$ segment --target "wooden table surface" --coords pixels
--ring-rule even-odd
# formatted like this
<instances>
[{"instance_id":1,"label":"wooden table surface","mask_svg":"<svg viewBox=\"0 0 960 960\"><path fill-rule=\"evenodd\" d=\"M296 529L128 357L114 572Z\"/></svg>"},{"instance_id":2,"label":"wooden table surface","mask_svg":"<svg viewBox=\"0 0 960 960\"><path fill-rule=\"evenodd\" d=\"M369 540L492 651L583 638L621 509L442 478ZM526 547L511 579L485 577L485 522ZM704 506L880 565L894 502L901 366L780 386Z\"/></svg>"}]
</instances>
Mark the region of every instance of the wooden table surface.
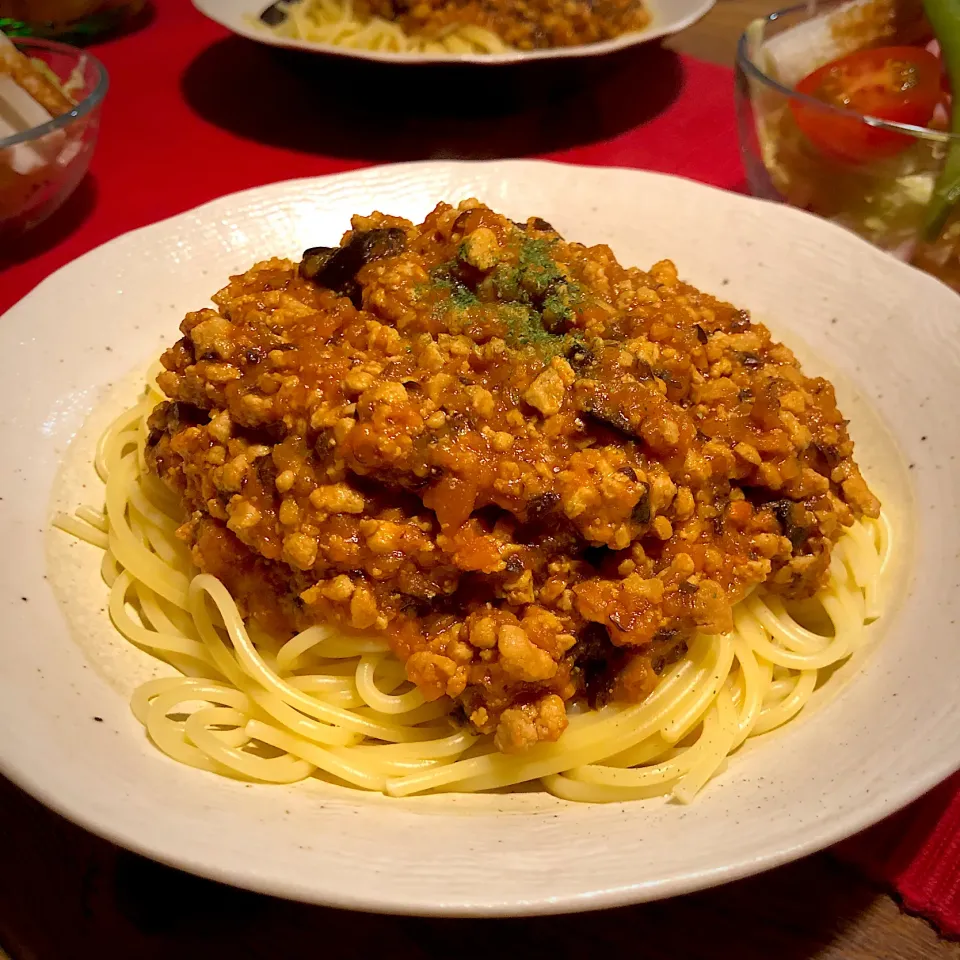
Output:
<instances>
[{"instance_id":1,"label":"wooden table surface","mask_svg":"<svg viewBox=\"0 0 960 960\"><path fill-rule=\"evenodd\" d=\"M671 901L600 913L528 920L463 921L367 916L294 904L227 888L166 868L120 850L54 815L0 778L0 944L13 960L155 960L228 957L232 960L274 960L318 954L345 960L388 956L393 960L473 960L497 955L580 959L621 955L656 960L960 960L960 945L942 941L924 921L903 914L892 899L825 853L756 878ZM724 64L731 64L737 36L749 19L779 6L769 0L718 0L716 8L700 23L670 42L672 48Z\"/></svg>"}]
</instances>

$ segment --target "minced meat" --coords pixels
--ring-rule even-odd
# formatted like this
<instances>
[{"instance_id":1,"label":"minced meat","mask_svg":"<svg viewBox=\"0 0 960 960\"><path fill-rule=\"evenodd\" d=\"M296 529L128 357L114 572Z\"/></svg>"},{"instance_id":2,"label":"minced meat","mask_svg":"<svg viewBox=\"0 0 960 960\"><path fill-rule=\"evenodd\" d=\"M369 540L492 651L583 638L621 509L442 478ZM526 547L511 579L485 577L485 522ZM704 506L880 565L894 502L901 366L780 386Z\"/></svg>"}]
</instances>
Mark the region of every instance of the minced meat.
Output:
<instances>
[{"instance_id":1,"label":"minced meat","mask_svg":"<svg viewBox=\"0 0 960 960\"><path fill-rule=\"evenodd\" d=\"M215 308L187 314L179 343L165 353L158 383L169 399L151 415L147 463L182 498L188 519L181 530L199 567L223 579L245 612L279 637L322 621L385 635L427 698L458 697L471 722L509 751L561 735L566 703L577 697L642 699L691 633L731 630L731 606L760 581L788 597L809 597L825 583L832 545L857 515L878 516L879 506L860 474L831 383L802 373L792 353L745 313L684 283L666 260L646 271L620 266L609 248L567 242L538 217L518 225L471 199L454 208L442 203L420 225L382 214L358 217L338 248L311 248L300 263L267 259L234 279L214 297Z\"/></svg>"}]
</instances>

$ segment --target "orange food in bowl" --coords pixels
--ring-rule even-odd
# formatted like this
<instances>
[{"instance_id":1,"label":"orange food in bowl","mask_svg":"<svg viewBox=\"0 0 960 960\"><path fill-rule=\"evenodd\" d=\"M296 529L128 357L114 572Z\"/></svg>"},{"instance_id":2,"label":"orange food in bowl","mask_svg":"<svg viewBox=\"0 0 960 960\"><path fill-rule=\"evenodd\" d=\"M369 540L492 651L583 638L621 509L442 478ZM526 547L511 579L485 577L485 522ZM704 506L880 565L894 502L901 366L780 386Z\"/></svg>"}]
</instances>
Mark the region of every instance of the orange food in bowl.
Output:
<instances>
[{"instance_id":1,"label":"orange food in bowl","mask_svg":"<svg viewBox=\"0 0 960 960\"><path fill-rule=\"evenodd\" d=\"M18 41L17 47L0 33L0 239L6 239L41 222L62 204L83 178L89 165L98 132L100 106L107 87L106 72L96 59L82 50L49 41L33 40Z\"/></svg>"}]
</instances>

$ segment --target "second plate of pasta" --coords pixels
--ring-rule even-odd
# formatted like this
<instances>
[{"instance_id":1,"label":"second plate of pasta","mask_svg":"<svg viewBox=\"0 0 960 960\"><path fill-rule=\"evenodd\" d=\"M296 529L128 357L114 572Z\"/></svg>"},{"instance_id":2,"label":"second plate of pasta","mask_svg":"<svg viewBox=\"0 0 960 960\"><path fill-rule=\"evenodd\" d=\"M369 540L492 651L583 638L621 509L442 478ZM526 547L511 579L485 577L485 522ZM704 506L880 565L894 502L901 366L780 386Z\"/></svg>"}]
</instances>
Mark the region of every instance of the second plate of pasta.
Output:
<instances>
[{"instance_id":1,"label":"second plate of pasta","mask_svg":"<svg viewBox=\"0 0 960 960\"><path fill-rule=\"evenodd\" d=\"M272 45L393 63L460 62L494 65L553 58L598 56L678 32L695 22L711 8L716 0L606 0L597 4L579 0L572 16L553 13L549 2L542 2L543 14L537 12L537 3L527 5L533 12L521 17L516 12L516 5L502 4L503 11L479 12L476 4L461 5L447 0L432 0L417 7L414 13L400 13L391 0L284 0L271 4L262 0L193 0L198 10L238 35Z\"/></svg>"}]
</instances>

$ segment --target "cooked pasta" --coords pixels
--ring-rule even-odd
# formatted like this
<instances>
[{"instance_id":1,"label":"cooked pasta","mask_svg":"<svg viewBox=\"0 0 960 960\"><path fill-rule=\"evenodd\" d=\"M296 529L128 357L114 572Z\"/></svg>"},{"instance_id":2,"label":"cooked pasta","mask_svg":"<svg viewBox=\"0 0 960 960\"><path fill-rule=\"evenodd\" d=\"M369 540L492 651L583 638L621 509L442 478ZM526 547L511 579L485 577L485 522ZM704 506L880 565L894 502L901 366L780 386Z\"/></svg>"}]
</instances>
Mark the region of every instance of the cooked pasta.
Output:
<instances>
[{"instance_id":1,"label":"cooked pasta","mask_svg":"<svg viewBox=\"0 0 960 960\"><path fill-rule=\"evenodd\" d=\"M133 694L132 709L153 742L173 760L228 777L285 784L313 776L398 797L433 791L482 791L535 781L563 800L590 802L622 801L667 795L688 803L746 739L775 730L798 715L826 673L859 649L868 637L864 626L879 615L883 569L892 550L886 519L857 521L834 548L828 585L817 594L818 629L810 629L793 618L782 600L759 589L735 606L734 630L725 636L699 636L645 701L575 714L559 742L537 744L518 756L505 755L455 717L451 700L426 703L381 638L351 635L332 627L312 626L281 644L241 617L236 603L219 579L197 572L176 533L180 506L144 464L147 418L161 397L152 387L138 405L123 414L104 435L97 450L96 467L107 488L104 513L86 507L54 519L58 527L103 549L102 573L110 589L109 612L114 626L129 641L174 665L180 674L146 682Z\"/></svg>"},{"instance_id":2,"label":"cooked pasta","mask_svg":"<svg viewBox=\"0 0 960 960\"><path fill-rule=\"evenodd\" d=\"M482 791L535 781L566 799L603 801L665 794L689 801L748 737L774 730L797 715L822 680L866 642L865 624L877 617L890 531L854 457L854 446L830 382L804 373L792 352L744 311L686 284L668 260L644 270L619 264L608 247L567 242L539 216L515 222L473 199L440 204L419 224L381 212L356 217L337 247L310 247L299 262L269 259L230 279L206 307L187 314L144 398L104 435L95 460L105 486L105 513L86 507L58 524L102 548L113 623L127 639L169 661L182 675L150 682L134 696L134 710L159 748L177 760L228 775L282 783L314 775L397 796L440 790Z\"/></svg>"}]
</instances>

